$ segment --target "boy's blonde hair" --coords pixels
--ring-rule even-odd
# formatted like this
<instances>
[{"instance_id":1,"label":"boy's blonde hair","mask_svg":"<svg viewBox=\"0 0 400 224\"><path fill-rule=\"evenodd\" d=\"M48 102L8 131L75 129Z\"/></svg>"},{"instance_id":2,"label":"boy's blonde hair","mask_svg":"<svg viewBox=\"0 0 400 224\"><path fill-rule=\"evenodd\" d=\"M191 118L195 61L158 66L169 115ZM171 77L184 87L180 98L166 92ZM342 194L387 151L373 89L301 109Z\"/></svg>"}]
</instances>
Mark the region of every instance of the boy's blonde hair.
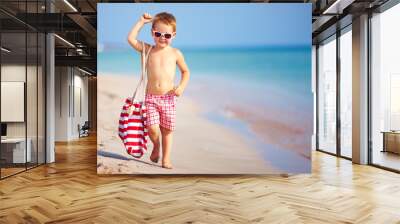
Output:
<instances>
[{"instance_id":1,"label":"boy's blonde hair","mask_svg":"<svg viewBox=\"0 0 400 224\"><path fill-rule=\"evenodd\" d=\"M155 24L159 22L163 23L172 27L173 28L173 32L176 32L176 21L175 17L171 14L166 12L163 12L156 14L153 20L152 27L154 29Z\"/></svg>"}]
</instances>

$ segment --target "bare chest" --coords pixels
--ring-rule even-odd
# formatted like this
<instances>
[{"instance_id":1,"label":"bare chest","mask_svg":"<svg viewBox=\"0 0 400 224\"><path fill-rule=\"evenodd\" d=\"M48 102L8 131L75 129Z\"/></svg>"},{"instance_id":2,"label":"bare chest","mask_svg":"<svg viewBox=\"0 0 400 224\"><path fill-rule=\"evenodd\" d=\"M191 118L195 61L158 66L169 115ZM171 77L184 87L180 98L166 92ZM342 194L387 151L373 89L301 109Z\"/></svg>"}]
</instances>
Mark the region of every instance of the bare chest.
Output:
<instances>
[{"instance_id":1,"label":"bare chest","mask_svg":"<svg viewBox=\"0 0 400 224\"><path fill-rule=\"evenodd\" d=\"M148 69L152 70L163 69L175 69L176 65L176 58L174 55L163 53L154 53L149 55L148 61L147 63Z\"/></svg>"}]
</instances>

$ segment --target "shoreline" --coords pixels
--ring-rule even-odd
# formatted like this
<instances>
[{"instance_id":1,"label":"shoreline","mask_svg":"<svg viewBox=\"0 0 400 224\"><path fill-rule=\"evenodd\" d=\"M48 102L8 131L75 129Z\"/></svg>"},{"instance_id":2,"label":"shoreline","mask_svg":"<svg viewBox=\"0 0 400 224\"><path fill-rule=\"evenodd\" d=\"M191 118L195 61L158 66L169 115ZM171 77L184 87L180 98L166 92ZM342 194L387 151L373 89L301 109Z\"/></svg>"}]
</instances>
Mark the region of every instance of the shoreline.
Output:
<instances>
[{"instance_id":1,"label":"shoreline","mask_svg":"<svg viewBox=\"0 0 400 224\"><path fill-rule=\"evenodd\" d=\"M114 115L118 113L122 104L121 100L129 89L134 87L138 76L125 74L113 75L101 74L98 79L99 85L98 89L99 101L104 104L99 104L99 127L98 135L99 139L98 152L98 174L108 174L112 173L117 174L191 174L281 174L285 172L273 166L268 162L264 160L257 150L248 146L250 144L245 139L241 139L241 136L225 127L214 123L201 116L198 103L185 94L182 98L178 98L177 107L177 130L175 130L173 148L171 154L171 158L174 169L168 170L159 167L150 162L149 158L150 152L146 154L143 159L137 160L131 157L124 152L122 142L113 135L112 122L109 117L105 116L108 112L113 111ZM112 87L118 83L120 84L118 90ZM149 152L152 147L150 142L149 147ZM207 129L207 133L202 131ZM219 135L219 139L214 137ZM117 106L118 109L112 108Z\"/></svg>"},{"instance_id":2,"label":"shoreline","mask_svg":"<svg viewBox=\"0 0 400 224\"><path fill-rule=\"evenodd\" d=\"M211 121L216 122L225 126L238 133L242 136L246 136L246 139L251 141L252 143L262 156L274 166L288 173L303 173L310 172L310 163L311 157L308 157L300 152L296 150L289 148L285 148L285 145L279 142L274 142L268 141L262 133L255 133L252 125L244 121L243 118L238 118L231 115L228 117L222 114L218 114L214 112L209 112L204 115Z\"/></svg>"},{"instance_id":3,"label":"shoreline","mask_svg":"<svg viewBox=\"0 0 400 224\"><path fill-rule=\"evenodd\" d=\"M243 88L237 83L232 83L232 85L224 86L220 82L212 84L220 88L211 88L205 84L211 82L211 80L207 80L200 83L191 90L190 95L198 102L207 109L206 113L216 113L221 115L228 119L237 119L241 121L259 138L267 145L274 145L284 150L293 151L299 155L307 159L311 159L312 115L313 111L307 107L302 106L302 104L292 98L285 93L283 95L275 90L272 90L267 87L264 89L251 89L250 94L247 89L251 88L251 84L246 83ZM272 98L262 99L260 102L257 97L267 97L273 96ZM203 96L198 96L196 92L201 92ZM213 99L211 102L207 99ZM218 79L223 79L219 76Z\"/></svg>"},{"instance_id":4,"label":"shoreline","mask_svg":"<svg viewBox=\"0 0 400 224\"><path fill-rule=\"evenodd\" d=\"M259 116L253 120L252 117L258 116L254 113L247 111L242 110L239 108L229 108L228 111L233 114L232 116L246 123L255 135L262 140L267 144L271 144L279 147L284 150L288 150L292 151L305 158L310 159L311 157L311 135L307 145L307 140L304 140L304 134L307 128L304 128L300 125L296 126L292 126L284 122L279 122L268 117L263 117ZM284 139L289 136L290 140Z\"/></svg>"}]
</instances>

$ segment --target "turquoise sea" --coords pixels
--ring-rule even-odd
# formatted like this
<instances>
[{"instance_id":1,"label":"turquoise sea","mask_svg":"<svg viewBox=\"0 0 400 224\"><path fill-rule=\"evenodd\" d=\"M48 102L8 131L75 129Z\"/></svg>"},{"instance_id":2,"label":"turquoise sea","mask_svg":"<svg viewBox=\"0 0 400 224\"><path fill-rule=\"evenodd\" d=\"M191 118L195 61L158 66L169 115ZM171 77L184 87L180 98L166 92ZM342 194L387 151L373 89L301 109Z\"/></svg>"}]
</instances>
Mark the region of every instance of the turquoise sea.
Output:
<instances>
[{"instance_id":1,"label":"turquoise sea","mask_svg":"<svg viewBox=\"0 0 400 224\"><path fill-rule=\"evenodd\" d=\"M309 95L311 84L311 46L282 46L278 47L274 46L261 46L257 47L216 48L180 48L192 73L192 77L205 76L216 76L248 82L265 84L265 81L274 85L282 85L301 94ZM138 61L139 57L138 53L130 48L125 50L104 51L98 53L98 70L104 73L137 74L140 70Z\"/></svg>"},{"instance_id":2,"label":"turquoise sea","mask_svg":"<svg viewBox=\"0 0 400 224\"><path fill-rule=\"evenodd\" d=\"M286 125L304 127L302 136L296 136L289 140L309 147L306 151L311 148L312 121L313 107L313 96L311 90L311 46L257 46L259 47L209 48L180 48L191 72L191 78L185 94L195 98L206 108L205 116L211 120L243 133L256 144L266 159L275 166L290 173L306 173L311 171L311 160L279 145L265 144L255 133L251 134L250 129L251 124L247 122L249 119L235 120L226 115L233 108L246 108L253 116L257 115L261 118L265 115L269 120L273 119ZM138 75L140 70L139 54L132 49L120 50L98 52L98 74L115 74ZM177 67L177 83L180 76L179 70Z\"/></svg>"}]
</instances>

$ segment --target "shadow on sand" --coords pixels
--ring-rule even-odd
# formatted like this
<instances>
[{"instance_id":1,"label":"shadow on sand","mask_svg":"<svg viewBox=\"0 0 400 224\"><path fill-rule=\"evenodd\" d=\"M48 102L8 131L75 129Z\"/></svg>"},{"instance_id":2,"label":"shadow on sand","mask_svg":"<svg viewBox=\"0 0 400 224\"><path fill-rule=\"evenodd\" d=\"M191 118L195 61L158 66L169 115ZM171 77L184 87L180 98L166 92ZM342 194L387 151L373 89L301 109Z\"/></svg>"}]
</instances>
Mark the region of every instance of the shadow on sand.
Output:
<instances>
[{"instance_id":1,"label":"shadow on sand","mask_svg":"<svg viewBox=\"0 0 400 224\"><path fill-rule=\"evenodd\" d=\"M131 157L126 157L119 154L114 153L105 151L103 150L98 150L97 154L100 156L107 157L115 159L123 160L128 161L134 161L145 164L156 167L158 167L162 168L161 165L156 164L148 162L138 159Z\"/></svg>"}]
</instances>

